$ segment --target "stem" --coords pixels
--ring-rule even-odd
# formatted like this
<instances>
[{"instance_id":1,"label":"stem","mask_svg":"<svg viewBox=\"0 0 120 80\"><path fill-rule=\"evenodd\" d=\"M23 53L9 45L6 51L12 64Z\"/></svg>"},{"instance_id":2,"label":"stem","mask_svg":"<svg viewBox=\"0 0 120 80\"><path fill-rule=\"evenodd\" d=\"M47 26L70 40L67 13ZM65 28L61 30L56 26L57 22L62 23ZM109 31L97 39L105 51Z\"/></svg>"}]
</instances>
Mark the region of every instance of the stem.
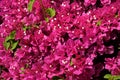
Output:
<instances>
[{"instance_id":1,"label":"stem","mask_svg":"<svg viewBox=\"0 0 120 80\"><path fill-rule=\"evenodd\" d=\"M46 17L45 7L43 5L42 0L40 0L40 5L42 8L42 10L44 18Z\"/></svg>"}]
</instances>

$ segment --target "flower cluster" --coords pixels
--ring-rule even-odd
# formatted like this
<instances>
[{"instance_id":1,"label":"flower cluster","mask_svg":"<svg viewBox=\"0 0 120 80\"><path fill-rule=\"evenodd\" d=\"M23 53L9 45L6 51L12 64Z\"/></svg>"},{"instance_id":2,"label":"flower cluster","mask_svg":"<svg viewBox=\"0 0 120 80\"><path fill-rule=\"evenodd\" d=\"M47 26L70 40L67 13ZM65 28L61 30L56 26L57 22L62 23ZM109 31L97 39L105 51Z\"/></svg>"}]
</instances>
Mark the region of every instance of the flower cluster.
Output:
<instances>
[{"instance_id":1,"label":"flower cluster","mask_svg":"<svg viewBox=\"0 0 120 80\"><path fill-rule=\"evenodd\" d=\"M105 74L118 75L120 74L120 0L0 0L0 80L104 80L103 78Z\"/></svg>"}]
</instances>

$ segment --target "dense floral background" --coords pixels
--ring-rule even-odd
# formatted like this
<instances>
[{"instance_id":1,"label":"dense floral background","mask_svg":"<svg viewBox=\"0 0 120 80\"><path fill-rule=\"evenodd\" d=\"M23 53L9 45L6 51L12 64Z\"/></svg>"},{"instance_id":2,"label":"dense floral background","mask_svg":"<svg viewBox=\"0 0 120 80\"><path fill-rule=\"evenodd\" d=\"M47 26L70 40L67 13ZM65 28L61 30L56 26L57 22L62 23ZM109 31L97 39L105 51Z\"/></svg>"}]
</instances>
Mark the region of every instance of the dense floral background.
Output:
<instances>
[{"instance_id":1,"label":"dense floral background","mask_svg":"<svg viewBox=\"0 0 120 80\"><path fill-rule=\"evenodd\" d=\"M120 80L120 0L0 0L0 80Z\"/></svg>"}]
</instances>

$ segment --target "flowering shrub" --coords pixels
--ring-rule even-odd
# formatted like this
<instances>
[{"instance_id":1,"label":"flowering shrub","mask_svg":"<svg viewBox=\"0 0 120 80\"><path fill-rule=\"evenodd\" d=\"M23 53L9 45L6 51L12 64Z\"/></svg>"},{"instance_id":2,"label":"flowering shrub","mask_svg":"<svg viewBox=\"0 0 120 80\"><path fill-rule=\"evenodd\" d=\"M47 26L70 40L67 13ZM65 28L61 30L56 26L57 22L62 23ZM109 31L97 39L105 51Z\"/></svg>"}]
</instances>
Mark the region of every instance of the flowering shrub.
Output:
<instances>
[{"instance_id":1,"label":"flowering shrub","mask_svg":"<svg viewBox=\"0 0 120 80\"><path fill-rule=\"evenodd\" d=\"M120 80L120 0L0 0L0 80L102 80L107 79L111 80L115 78Z\"/></svg>"}]
</instances>

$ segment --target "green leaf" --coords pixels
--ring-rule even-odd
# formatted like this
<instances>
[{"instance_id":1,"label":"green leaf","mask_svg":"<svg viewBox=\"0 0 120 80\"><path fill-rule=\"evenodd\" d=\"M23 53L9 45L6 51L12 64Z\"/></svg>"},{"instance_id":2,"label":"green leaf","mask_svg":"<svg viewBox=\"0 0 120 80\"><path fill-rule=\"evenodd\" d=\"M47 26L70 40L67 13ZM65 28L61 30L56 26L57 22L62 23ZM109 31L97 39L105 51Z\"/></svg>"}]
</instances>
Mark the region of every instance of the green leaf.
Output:
<instances>
[{"instance_id":1,"label":"green leaf","mask_svg":"<svg viewBox=\"0 0 120 80\"><path fill-rule=\"evenodd\" d=\"M25 26L22 28L25 32L27 29L27 27Z\"/></svg>"},{"instance_id":2,"label":"green leaf","mask_svg":"<svg viewBox=\"0 0 120 80\"><path fill-rule=\"evenodd\" d=\"M25 70L24 67L20 67L22 68L19 70L24 71Z\"/></svg>"},{"instance_id":3,"label":"green leaf","mask_svg":"<svg viewBox=\"0 0 120 80\"><path fill-rule=\"evenodd\" d=\"M72 66L73 65L72 58L70 60L70 66Z\"/></svg>"},{"instance_id":4,"label":"green leaf","mask_svg":"<svg viewBox=\"0 0 120 80\"><path fill-rule=\"evenodd\" d=\"M101 24L101 20L100 20L95 24L98 26L102 25Z\"/></svg>"},{"instance_id":5,"label":"green leaf","mask_svg":"<svg viewBox=\"0 0 120 80\"><path fill-rule=\"evenodd\" d=\"M20 41L15 41L14 37L15 38L16 31L12 31L6 38L3 44L6 50L8 50L10 48L12 50L13 50L18 46L18 42Z\"/></svg>"},{"instance_id":6,"label":"green leaf","mask_svg":"<svg viewBox=\"0 0 120 80\"><path fill-rule=\"evenodd\" d=\"M9 41L10 40L15 38L16 31L13 31L9 34L10 35L6 37L5 42Z\"/></svg>"},{"instance_id":7,"label":"green leaf","mask_svg":"<svg viewBox=\"0 0 120 80\"><path fill-rule=\"evenodd\" d=\"M14 50L17 46L19 41L18 41L11 43L11 50Z\"/></svg>"},{"instance_id":8,"label":"green leaf","mask_svg":"<svg viewBox=\"0 0 120 80\"><path fill-rule=\"evenodd\" d=\"M25 31L30 29L32 27L28 26L23 26L23 30Z\"/></svg>"},{"instance_id":9,"label":"green leaf","mask_svg":"<svg viewBox=\"0 0 120 80\"><path fill-rule=\"evenodd\" d=\"M29 64L27 64L26 63L25 68L28 68L29 66Z\"/></svg>"},{"instance_id":10,"label":"green leaf","mask_svg":"<svg viewBox=\"0 0 120 80\"><path fill-rule=\"evenodd\" d=\"M8 50L10 46L10 40L14 39L16 31L12 31L5 39L4 43L3 44L6 50Z\"/></svg>"},{"instance_id":11,"label":"green leaf","mask_svg":"<svg viewBox=\"0 0 120 80\"><path fill-rule=\"evenodd\" d=\"M10 46L10 42L4 42L3 44L6 50L8 50Z\"/></svg>"},{"instance_id":12,"label":"green leaf","mask_svg":"<svg viewBox=\"0 0 120 80\"><path fill-rule=\"evenodd\" d=\"M12 38L9 36L7 36L5 40L6 43L8 41Z\"/></svg>"},{"instance_id":13,"label":"green leaf","mask_svg":"<svg viewBox=\"0 0 120 80\"><path fill-rule=\"evenodd\" d=\"M45 18L45 21L48 22L49 22L49 18Z\"/></svg>"},{"instance_id":14,"label":"green leaf","mask_svg":"<svg viewBox=\"0 0 120 80\"><path fill-rule=\"evenodd\" d=\"M14 39L15 37L16 31L12 31L9 36L10 36L11 39Z\"/></svg>"},{"instance_id":15,"label":"green leaf","mask_svg":"<svg viewBox=\"0 0 120 80\"><path fill-rule=\"evenodd\" d=\"M111 74L107 74L103 77L106 79L108 79L112 77L112 75Z\"/></svg>"},{"instance_id":16,"label":"green leaf","mask_svg":"<svg viewBox=\"0 0 120 80\"><path fill-rule=\"evenodd\" d=\"M50 17L54 17L56 13L55 9L51 8L48 8L46 11L47 15L48 13Z\"/></svg>"},{"instance_id":17,"label":"green leaf","mask_svg":"<svg viewBox=\"0 0 120 80\"><path fill-rule=\"evenodd\" d=\"M24 74L24 69L25 71L24 67L22 67L20 68L21 72L19 73Z\"/></svg>"},{"instance_id":18,"label":"green leaf","mask_svg":"<svg viewBox=\"0 0 120 80\"><path fill-rule=\"evenodd\" d=\"M28 2L28 7L27 8L30 13L32 10L33 4L35 0L30 0L29 4Z\"/></svg>"},{"instance_id":19,"label":"green leaf","mask_svg":"<svg viewBox=\"0 0 120 80\"><path fill-rule=\"evenodd\" d=\"M116 75L115 76L114 74L113 79L116 80L120 79L120 76Z\"/></svg>"}]
</instances>

